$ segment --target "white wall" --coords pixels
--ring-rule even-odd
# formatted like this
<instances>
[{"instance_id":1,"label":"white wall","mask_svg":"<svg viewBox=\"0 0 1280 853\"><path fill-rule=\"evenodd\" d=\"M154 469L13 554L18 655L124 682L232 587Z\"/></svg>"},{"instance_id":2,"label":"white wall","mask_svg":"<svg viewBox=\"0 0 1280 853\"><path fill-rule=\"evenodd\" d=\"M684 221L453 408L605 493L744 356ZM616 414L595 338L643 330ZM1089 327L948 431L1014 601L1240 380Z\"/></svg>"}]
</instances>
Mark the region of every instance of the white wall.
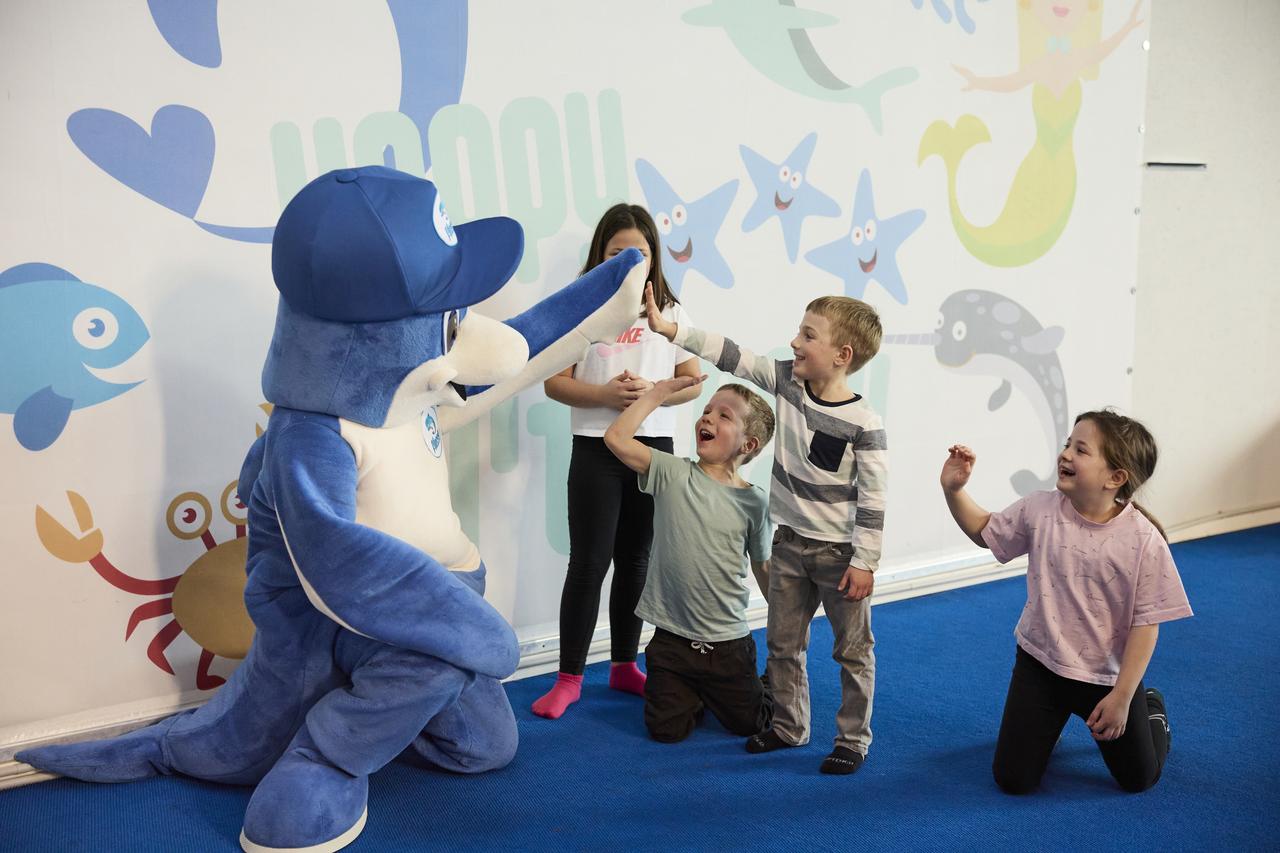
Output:
<instances>
[{"instance_id":1,"label":"white wall","mask_svg":"<svg viewBox=\"0 0 1280 853\"><path fill-rule=\"evenodd\" d=\"M901 590L987 558L953 528L935 482L947 444L965 440L983 456L975 494L990 507L1012 503L1014 472L1049 473L1061 433L1039 414L1057 397L1069 412L1109 403L1129 408L1138 245L1146 25L1129 35L1084 84L1079 113L1045 120L1070 131L1055 138L1049 191L1014 197L1032 203L1073 187L1062 231L1040 255L999 267L962 246L951 216L946 172L939 157L917 160L929 124L976 114L992 137L963 156L955 188L959 209L982 225L1003 211L1025 157L1041 163L1032 91L967 91L952 63L995 77L1019 70L1019 3L970 3L972 33L932 2L810 0L809 59L855 86L898 68L912 72L883 98L883 126L804 72L789 20L776 21L768 47L682 17L705 0L620 7L588 0L542 4L449 0L421 3L221 0L215 29L195 18L161 25L144 5L11 0L0 5L0 128L0 271L29 262L55 264L125 299L146 322L151 338L123 368L143 384L110 400L73 411L65 429L43 450L19 445L11 412L0 408L0 579L9 605L0 626L0 758L18 745L146 718L208 696L193 688L200 648L184 631L164 650L175 674L164 673L145 653L166 619L146 619L126 642L129 613L153 598L113 587L85 563L59 560L35 534L35 507L79 533L66 491L82 494L116 567L146 581L180 576L205 546L170 536L165 510L175 494L197 490L215 501L235 474L261 414L258 382L275 306L267 243L252 241L301 182L329 168L380 161L389 142L401 168L422 170L422 133L428 132L431 168L457 221L504 212L526 225L526 263L485 312L509 317L571 279L599 211L616 199L647 200L638 160L649 161L691 209L719 187L730 187L726 209L709 213L680 293L694 320L719 327L758 352L783 351L807 302L821 294L850 293L877 306L889 335L932 334L946 298L965 288L995 292L1052 332L1037 342L1062 370L1061 388L1021 384L1006 341L998 354L948 366L934 347L892 342L852 383L884 413L891 449L890 493L880 591ZM566 412L535 389L448 441L456 509L487 560L490 599L532 644L553 632L565 563L563 481L569 443ZM746 170L740 145L780 164L810 132L818 137L804 180L834 200L840 215L804 219L795 260L787 256L778 219L744 232L746 213L773 192ZM882 237L876 274L851 286L804 256L824 244L850 246L855 195L863 171L870 173ZM52 327L33 346L41 359L0 362L0 391L40 372L71 349ZM1033 0L1032 8L1099 16L1104 36L1125 25L1129 3ZM162 145L145 140L158 109L184 104L184 125L157 128ZM734 14L800 14L772 0L734 2ZM0 286L0 325L31 308ZM681 410L677 449L688 450L693 407ZM723 257L733 280L704 264L709 241ZM215 509L211 533L219 544L235 533ZM890 221L924 220L890 242ZM767 455L745 471L758 482L767 481ZM217 140L205 158L193 156L202 132ZM212 671L225 676L236 662L217 657ZM427 98L413 73L439 82ZM207 64L216 38L221 62Z\"/></svg>"},{"instance_id":2,"label":"white wall","mask_svg":"<svg viewBox=\"0 0 1280 853\"><path fill-rule=\"evenodd\" d=\"M1159 0L1151 25L1145 160L1207 162L1205 171L1148 169L1144 177L1140 231L1133 409L1155 432L1161 451L1160 464L1144 498L1175 536L1202 535L1230 527L1280 521L1280 313L1280 161L1276 156L1280 119L1274 95L1280 83L1280 55L1274 43L1280 32L1280 3L1275 0ZM1243 517L1214 524L1211 519L1239 514Z\"/></svg>"}]
</instances>

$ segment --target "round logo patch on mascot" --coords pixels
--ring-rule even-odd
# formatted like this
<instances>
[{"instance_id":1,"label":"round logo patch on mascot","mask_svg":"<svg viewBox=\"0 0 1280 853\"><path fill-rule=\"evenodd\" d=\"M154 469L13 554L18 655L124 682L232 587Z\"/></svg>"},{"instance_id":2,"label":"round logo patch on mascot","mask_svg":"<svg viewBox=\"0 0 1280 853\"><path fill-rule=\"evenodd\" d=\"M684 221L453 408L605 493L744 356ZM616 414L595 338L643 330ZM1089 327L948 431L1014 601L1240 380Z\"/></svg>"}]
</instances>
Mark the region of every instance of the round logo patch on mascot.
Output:
<instances>
[{"instance_id":1,"label":"round logo patch on mascot","mask_svg":"<svg viewBox=\"0 0 1280 853\"><path fill-rule=\"evenodd\" d=\"M431 407L425 412L422 427L424 441L429 450L438 459L442 453L442 436L438 427L435 407Z\"/></svg>"},{"instance_id":2,"label":"round logo patch on mascot","mask_svg":"<svg viewBox=\"0 0 1280 853\"><path fill-rule=\"evenodd\" d=\"M433 220L436 232L442 241L449 246L457 246L458 239L450 219L444 208L443 200L438 194L435 199L433 211Z\"/></svg>"}]
</instances>

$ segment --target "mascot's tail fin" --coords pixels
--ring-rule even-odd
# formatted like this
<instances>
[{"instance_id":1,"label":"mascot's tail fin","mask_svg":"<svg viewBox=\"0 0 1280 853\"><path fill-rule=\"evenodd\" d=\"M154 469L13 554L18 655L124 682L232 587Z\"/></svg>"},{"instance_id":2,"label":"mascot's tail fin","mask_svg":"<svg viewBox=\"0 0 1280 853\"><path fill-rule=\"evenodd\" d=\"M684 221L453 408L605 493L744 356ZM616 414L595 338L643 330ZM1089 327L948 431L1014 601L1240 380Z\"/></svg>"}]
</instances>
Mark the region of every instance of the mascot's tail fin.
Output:
<instances>
[{"instance_id":1,"label":"mascot's tail fin","mask_svg":"<svg viewBox=\"0 0 1280 853\"><path fill-rule=\"evenodd\" d=\"M161 748L163 738L178 716L174 716L155 724L116 738L79 743L54 745L25 750L17 753L15 759L47 772L91 782L128 782L173 772Z\"/></svg>"}]
</instances>

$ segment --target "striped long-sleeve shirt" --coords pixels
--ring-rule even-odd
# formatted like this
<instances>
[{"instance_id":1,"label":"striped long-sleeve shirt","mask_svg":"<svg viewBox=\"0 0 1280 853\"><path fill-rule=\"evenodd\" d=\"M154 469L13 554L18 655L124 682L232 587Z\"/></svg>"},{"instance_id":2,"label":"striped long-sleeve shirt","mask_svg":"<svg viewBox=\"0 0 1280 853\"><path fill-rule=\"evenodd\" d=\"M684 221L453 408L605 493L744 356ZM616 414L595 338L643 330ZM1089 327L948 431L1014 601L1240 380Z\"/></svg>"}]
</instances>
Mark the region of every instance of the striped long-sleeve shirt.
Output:
<instances>
[{"instance_id":1,"label":"striped long-sleeve shirt","mask_svg":"<svg viewBox=\"0 0 1280 853\"><path fill-rule=\"evenodd\" d=\"M770 519L776 524L783 524L810 538L832 542L850 541L853 549L851 566L875 572L881 555L887 479L887 455L885 433L880 416L858 395L842 404L819 401L792 373L793 362L762 358L717 334L679 325L674 343L740 378L750 381L776 397L776 429L770 500Z\"/></svg>"}]
</instances>

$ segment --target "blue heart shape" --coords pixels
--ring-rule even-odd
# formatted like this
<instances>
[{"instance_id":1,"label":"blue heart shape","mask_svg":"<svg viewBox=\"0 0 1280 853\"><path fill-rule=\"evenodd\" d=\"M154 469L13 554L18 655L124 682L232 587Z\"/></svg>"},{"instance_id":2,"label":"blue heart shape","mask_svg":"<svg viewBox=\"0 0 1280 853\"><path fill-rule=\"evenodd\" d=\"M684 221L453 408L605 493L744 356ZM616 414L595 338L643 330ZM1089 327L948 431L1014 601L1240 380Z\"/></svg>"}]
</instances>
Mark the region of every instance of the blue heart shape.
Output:
<instances>
[{"instance_id":1,"label":"blue heart shape","mask_svg":"<svg viewBox=\"0 0 1280 853\"><path fill-rule=\"evenodd\" d=\"M189 218L194 217L207 187L212 169L215 145L212 125L204 114L187 106L172 104L160 108L153 117L150 134L131 119L114 111L94 108L78 110L67 119L67 128L71 139L89 159L117 180L146 197Z\"/></svg>"}]
</instances>

